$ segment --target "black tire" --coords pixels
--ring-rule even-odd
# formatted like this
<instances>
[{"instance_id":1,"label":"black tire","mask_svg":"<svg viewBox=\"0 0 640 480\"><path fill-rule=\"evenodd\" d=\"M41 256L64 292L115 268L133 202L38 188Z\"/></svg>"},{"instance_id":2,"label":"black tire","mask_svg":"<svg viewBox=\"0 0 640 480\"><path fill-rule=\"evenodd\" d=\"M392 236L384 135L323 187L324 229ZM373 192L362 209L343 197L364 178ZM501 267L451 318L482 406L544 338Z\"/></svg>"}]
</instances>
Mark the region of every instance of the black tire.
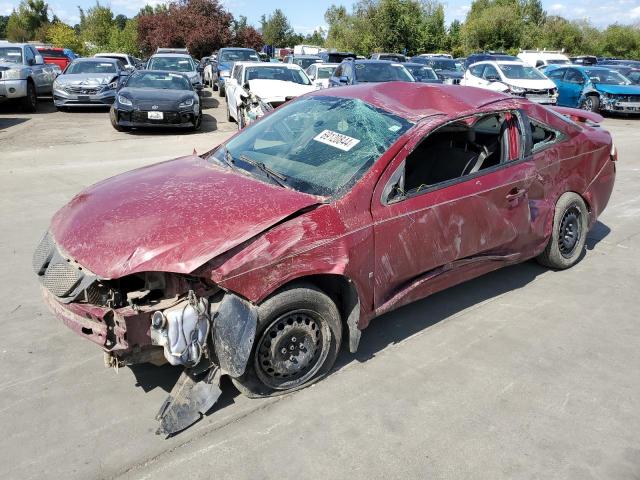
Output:
<instances>
[{"instance_id":1,"label":"black tire","mask_svg":"<svg viewBox=\"0 0 640 480\"><path fill-rule=\"evenodd\" d=\"M571 267L577 263L583 251L588 231L588 211L583 199L577 194L569 191L561 196L557 202L553 222L552 233L546 248L537 258L538 263L554 269L565 269Z\"/></svg>"},{"instance_id":2,"label":"black tire","mask_svg":"<svg viewBox=\"0 0 640 480\"><path fill-rule=\"evenodd\" d=\"M342 336L342 326L339 312L334 302L323 292L313 285L301 283L284 288L264 301L258 308L258 319L257 332L252 354L247 365L245 372L241 377L232 379L237 388L246 395L253 398L278 395L303 388L323 377L329 372L335 361L339 352Z\"/></svg>"},{"instance_id":3,"label":"black tire","mask_svg":"<svg viewBox=\"0 0 640 480\"><path fill-rule=\"evenodd\" d=\"M33 113L37 111L37 96L35 86L31 80L27 80L27 94L21 101L21 106L24 111L29 113Z\"/></svg>"},{"instance_id":4,"label":"black tire","mask_svg":"<svg viewBox=\"0 0 640 480\"><path fill-rule=\"evenodd\" d=\"M225 97L225 89L222 85L218 85L218 93L219 97Z\"/></svg>"},{"instance_id":5,"label":"black tire","mask_svg":"<svg viewBox=\"0 0 640 480\"><path fill-rule=\"evenodd\" d=\"M196 131L200 130L202 121L202 114L201 111L193 127L191 127L191 131Z\"/></svg>"},{"instance_id":6,"label":"black tire","mask_svg":"<svg viewBox=\"0 0 640 480\"><path fill-rule=\"evenodd\" d=\"M213 82L212 78L210 81L211 86L213 91L218 91L218 87L217 82Z\"/></svg>"},{"instance_id":7,"label":"black tire","mask_svg":"<svg viewBox=\"0 0 640 480\"><path fill-rule=\"evenodd\" d=\"M596 113L598 113L600 105L599 97L596 95L587 95L583 101L580 107L582 109Z\"/></svg>"},{"instance_id":8,"label":"black tire","mask_svg":"<svg viewBox=\"0 0 640 480\"><path fill-rule=\"evenodd\" d=\"M230 109L227 100L226 105L226 117L228 122L233 122L234 120L230 114Z\"/></svg>"},{"instance_id":9,"label":"black tire","mask_svg":"<svg viewBox=\"0 0 640 480\"><path fill-rule=\"evenodd\" d=\"M114 129L120 132L128 132L132 129L130 127L126 126L122 126L117 123L112 119L111 118L111 123Z\"/></svg>"}]
</instances>

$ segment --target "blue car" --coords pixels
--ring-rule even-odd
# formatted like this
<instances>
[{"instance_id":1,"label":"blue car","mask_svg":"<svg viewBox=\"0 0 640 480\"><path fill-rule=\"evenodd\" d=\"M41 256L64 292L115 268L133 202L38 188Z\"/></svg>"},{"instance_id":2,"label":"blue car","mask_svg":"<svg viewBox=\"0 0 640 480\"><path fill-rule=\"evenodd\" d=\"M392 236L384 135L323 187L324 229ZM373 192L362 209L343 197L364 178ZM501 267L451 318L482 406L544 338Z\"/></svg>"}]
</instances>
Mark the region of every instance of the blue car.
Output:
<instances>
[{"instance_id":1,"label":"blue car","mask_svg":"<svg viewBox=\"0 0 640 480\"><path fill-rule=\"evenodd\" d=\"M248 48L221 48L218 52L216 61L212 66L212 74L213 90L218 92L220 97L225 97L225 79L229 77L234 63L240 61L260 61L258 54L255 50Z\"/></svg>"},{"instance_id":2,"label":"blue car","mask_svg":"<svg viewBox=\"0 0 640 480\"><path fill-rule=\"evenodd\" d=\"M416 82L413 77L402 64L394 62L382 60L357 60L349 59L341 62L339 66L335 69L329 80L329 87L352 85L362 83L369 83L399 81Z\"/></svg>"},{"instance_id":3,"label":"blue car","mask_svg":"<svg viewBox=\"0 0 640 480\"><path fill-rule=\"evenodd\" d=\"M640 114L640 86L634 85L625 77L616 71L596 66L581 66L549 65L542 71L558 86L558 94L557 105L588 110L595 112L612 112L634 114Z\"/></svg>"}]
</instances>

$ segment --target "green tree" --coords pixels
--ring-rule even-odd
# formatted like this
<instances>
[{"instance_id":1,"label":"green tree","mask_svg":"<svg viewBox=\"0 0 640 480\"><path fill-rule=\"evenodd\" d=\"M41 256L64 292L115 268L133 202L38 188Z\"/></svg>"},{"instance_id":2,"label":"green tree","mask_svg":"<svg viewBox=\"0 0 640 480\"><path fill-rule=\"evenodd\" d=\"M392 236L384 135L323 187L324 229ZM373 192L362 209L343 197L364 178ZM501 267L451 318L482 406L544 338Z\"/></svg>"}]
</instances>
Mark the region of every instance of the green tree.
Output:
<instances>
[{"instance_id":1,"label":"green tree","mask_svg":"<svg viewBox=\"0 0 640 480\"><path fill-rule=\"evenodd\" d=\"M515 53L520 47L525 23L522 16L520 6L517 0L475 0L472 4L462 29L463 44L467 52L482 50L496 50L511 51Z\"/></svg>"},{"instance_id":2,"label":"green tree","mask_svg":"<svg viewBox=\"0 0 640 480\"><path fill-rule=\"evenodd\" d=\"M12 12L7 21L6 30L6 35L8 40L22 42L34 39L39 39L49 24L48 9L48 4L41 0L22 0L17 9Z\"/></svg>"},{"instance_id":3,"label":"green tree","mask_svg":"<svg viewBox=\"0 0 640 480\"><path fill-rule=\"evenodd\" d=\"M7 23L9 19L9 16L0 16L0 38L5 38L6 36L6 31Z\"/></svg>"},{"instance_id":4,"label":"green tree","mask_svg":"<svg viewBox=\"0 0 640 480\"><path fill-rule=\"evenodd\" d=\"M640 29L629 25L621 25L616 23L607 27L602 33L601 45L602 51L606 56L629 58L637 58L640 54Z\"/></svg>"},{"instance_id":5,"label":"green tree","mask_svg":"<svg viewBox=\"0 0 640 480\"><path fill-rule=\"evenodd\" d=\"M103 6L97 0L95 5L87 10L86 15L80 7L80 26L81 38L88 46L89 53L95 51L104 49L109 45L112 28L115 24L112 10L109 7Z\"/></svg>"},{"instance_id":6,"label":"green tree","mask_svg":"<svg viewBox=\"0 0 640 480\"><path fill-rule=\"evenodd\" d=\"M127 23L128 18L124 15L120 14L116 16L114 20L115 24L119 30L124 30L125 27Z\"/></svg>"},{"instance_id":7,"label":"green tree","mask_svg":"<svg viewBox=\"0 0 640 480\"><path fill-rule=\"evenodd\" d=\"M62 22L56 22L51 25L47 32L47 41L56 47L68 48L79 54L84 54L84 49L82 43L75 31L72 27Z\"/></svg>"},{"instance_id":8,"label":"green tree","mask_svg":"<svg viewBox=\"0 0 640 480\"><path fill-rule=\"evenodd\" d=\"M325 37L326 33L320 26L318 29L313 31L313 33L308 35L304 37L303 42L305 44L319 46L323 46L325 42Z\"/></svg>"},{"instance_id":9,"label":"green tree","mask_svg":"<svg viewBox=\"0 0 640 480\"><path fill-rule=\"evenodd\" d=\"M140 55L140 50L138 44L138 21L134 18L126 21L124 28L120 29L116 23L111 28L108 45L108 50L121 53L127 53L131 55L138 56Z\"/></svg>"},{"instance_id":10,"label":"green tree","mask_svg":"<svg viewBox=\"0 0 640 480\"><path fill-rule=\"evenodd\" d=\"M264 40L266 44L276 47L283 47L287 46L287 41L291 38L294 33L287 18L281 9L277 9L267 18L264 14L261 18L261 27Z\"/></svg>"}]
</instances>

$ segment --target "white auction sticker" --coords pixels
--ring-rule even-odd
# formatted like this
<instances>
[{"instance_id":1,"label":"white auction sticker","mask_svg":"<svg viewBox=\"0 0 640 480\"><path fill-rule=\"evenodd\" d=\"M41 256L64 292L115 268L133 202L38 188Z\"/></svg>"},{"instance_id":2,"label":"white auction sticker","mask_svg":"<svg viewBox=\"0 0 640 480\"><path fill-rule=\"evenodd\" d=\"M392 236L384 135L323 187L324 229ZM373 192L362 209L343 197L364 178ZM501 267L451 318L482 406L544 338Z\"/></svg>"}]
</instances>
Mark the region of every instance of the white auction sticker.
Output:
<instances>
[{"instance_id":1,"label":"white auction sticker","mask_svg":"<svg viewBox=\"0 0 640 480\"><path fill-rule=\"evenodd\" d=\"M324 130L314 138L314 140L334 147L344 151L349 151L361 141L359 140L340 133L329 130Z\"/></svg>"}]
</instances>

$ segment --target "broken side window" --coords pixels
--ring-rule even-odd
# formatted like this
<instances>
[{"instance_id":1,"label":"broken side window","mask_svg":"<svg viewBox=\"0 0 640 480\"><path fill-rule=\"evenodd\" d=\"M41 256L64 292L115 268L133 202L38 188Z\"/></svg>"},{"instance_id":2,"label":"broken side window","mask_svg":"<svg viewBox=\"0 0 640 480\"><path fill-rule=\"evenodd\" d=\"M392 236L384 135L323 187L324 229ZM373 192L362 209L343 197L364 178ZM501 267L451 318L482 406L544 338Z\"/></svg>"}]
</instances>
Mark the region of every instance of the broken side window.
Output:
<instances>
[{"instance_id":1,"label":"broken side window","mask_svg":"<svg viewBox=\"0 0 640 480\"><path fill-rule=\"evenodd\" d=\"M546 147L559 141L561 135L560 133L541 123L534 120L530 120L530 124L532 141L532 152L536 152Z\"/></svg>"},{"instance_id":2,"label":"broken side window","mask_svg":"<svg viewBox=\"0 0 640 480\"><path fill-rule=\"evenodd\" d=\"M404 173L395 187L390 189L389 202L423 192L434 187L454 181L520 158L521 154L521 145L520 124L517 116L510 112L499 112L486 115L463 118L447 124L430 133L406 158L404 164Z\"/></svg>"}]
</instances>

